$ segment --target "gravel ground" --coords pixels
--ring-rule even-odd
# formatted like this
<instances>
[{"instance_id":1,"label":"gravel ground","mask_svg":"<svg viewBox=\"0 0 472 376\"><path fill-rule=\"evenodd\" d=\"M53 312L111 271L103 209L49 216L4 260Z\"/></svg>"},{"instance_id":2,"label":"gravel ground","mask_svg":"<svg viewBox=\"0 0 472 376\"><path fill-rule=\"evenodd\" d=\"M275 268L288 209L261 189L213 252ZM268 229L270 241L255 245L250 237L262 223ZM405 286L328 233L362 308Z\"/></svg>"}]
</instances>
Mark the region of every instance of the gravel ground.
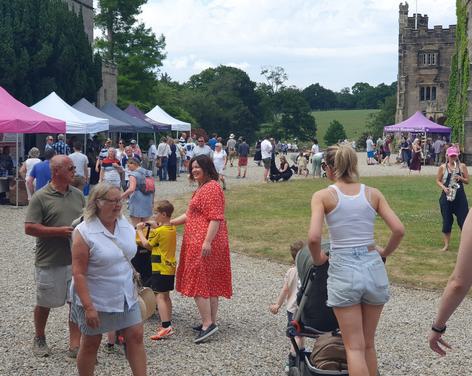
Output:
<instances>
[{"instance_id":1,"label":"gravel ground","mask_svg":"<svg viewBox=\"0 0 472 376\"><path fill-rule=\"evenodd\" d=\"M156 343L148 339L157 326L157 319L151 318L145 325L145 341L148 358L149 375L282 375L288 347L287 340L284 336L285 316L284 311L275 316L269 314L268 307L278 294L287 266L248 257L234 252L232 258L234 285L234 298L221 301L220 320L220 331L211 342L199 345L193 345L194 335L189 327L199 321L193 301L174 294L174 323L177 333L172 339ZM66 359L67 337L67 308L52 310L47 328L48 342L53 354L50 358L36 359L31 353L33 327L32 312L34 301L33 261L34 239L23 234L24 208L16 209L3 206L0 210L0 237L3 243L0 249L4 260L0 265L0 300L3 304L3 311L0 317L0 375L76 375L75 364ZM426 338L440 293L392 286L392 300L386 305L378 333L379 364L382 375L447 375L470 374L472 363L469 356L470 341L468 332L472 305L470 299L466 300L450 321L447 336L454 349L447 357L439 359L428 349ZM109 355L100 351L96 371L96 375L129 375L130 371L124 358L118 355ZM159 197L171 198L192 190L182 177L178 183L159 183L158 190ZM249 184L262 180L262 168L251 167L247 179L235 179L234 168L229 171L229 189L238 184ZM397 167L361 166L361 175L401 175L409 173ZM427 168L423 173L434 174L436 168Z\"/></svg>"}]
</instances>

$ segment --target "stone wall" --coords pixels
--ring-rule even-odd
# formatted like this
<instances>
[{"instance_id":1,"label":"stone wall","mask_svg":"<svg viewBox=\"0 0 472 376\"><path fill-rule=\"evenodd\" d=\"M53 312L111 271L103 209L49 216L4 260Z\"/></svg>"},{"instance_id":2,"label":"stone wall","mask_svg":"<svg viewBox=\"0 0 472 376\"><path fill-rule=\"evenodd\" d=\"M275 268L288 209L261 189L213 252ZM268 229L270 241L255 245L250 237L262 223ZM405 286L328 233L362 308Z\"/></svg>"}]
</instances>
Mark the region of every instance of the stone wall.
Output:
<instances>
[{"instance_id":1,"label":"stone wall","mask_svg":"<svg viewBox=\"0 0 472 376\"><path fill-rule=\"evenodd\" d=\"M402 121L419 111L436 121L442 122L447 106L448 88L451 60L454 50L455 24L445 28L435 25L433 29L428 28L428 15L408 16L408 4L400 4L399 11L399 44L397 101L396 122Z\"/></svg>"},{"instance_id":2,"label":"stone wall","mask_svg":"<svg viewBox=\"0 0 472 376\"><path fill-rule=\"evenodd\" d=\"M102 107L108 102L117 103L117 95L118 97L117 88L117 74L118 74L116 65L103 62L102 65L102 75L103 85L100 89L98 93L97 100L97 107Z\"/></svg>"},{"instance_id":3,"label":"stone wall","mask_svg":"<svg viewBox=\"0 0 472 376\"><path fill-rule=\"evenodd\" d=\"M90 43L94 42L93 41L94 16L93 5L93 0L65 0L69 5L69 6L73 8L76 13L82 12L83 17L84 21L84 29L88 36Z\"/></svg>"}]
</instances>

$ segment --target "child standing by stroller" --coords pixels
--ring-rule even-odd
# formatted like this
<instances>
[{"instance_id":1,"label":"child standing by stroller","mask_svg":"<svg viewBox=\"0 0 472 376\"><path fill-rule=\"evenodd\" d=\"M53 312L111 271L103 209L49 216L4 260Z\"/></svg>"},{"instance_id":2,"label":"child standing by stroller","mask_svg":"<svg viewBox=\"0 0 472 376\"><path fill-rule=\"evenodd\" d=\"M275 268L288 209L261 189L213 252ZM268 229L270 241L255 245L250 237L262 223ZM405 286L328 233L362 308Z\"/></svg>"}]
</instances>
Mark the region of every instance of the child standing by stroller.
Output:
<instances>
[{"instance_id":1,"label":"child standing by stroller","mask_svg":"<svg viewBox=\"0 0 472 376\"><path fill-rule=\"evenodd\" d=\"M276 302L270 305L269 309L272 314L277 314L284 303L286 302L287 320L287 326L290 324L297 309L298 275L296 267L293 263L286 273L284 279L284 283ZM300 240L293 243L290 247L290 251L293 261L295 261L296 255L304 247L304 242ZM288 358L288 363L286 367L287 373L289 368L294 366L295 358L295 350L291 344L290 352ZM304 348L302 337L295 337L297 344L300 349Z\"/></svg>"}]
</instances>

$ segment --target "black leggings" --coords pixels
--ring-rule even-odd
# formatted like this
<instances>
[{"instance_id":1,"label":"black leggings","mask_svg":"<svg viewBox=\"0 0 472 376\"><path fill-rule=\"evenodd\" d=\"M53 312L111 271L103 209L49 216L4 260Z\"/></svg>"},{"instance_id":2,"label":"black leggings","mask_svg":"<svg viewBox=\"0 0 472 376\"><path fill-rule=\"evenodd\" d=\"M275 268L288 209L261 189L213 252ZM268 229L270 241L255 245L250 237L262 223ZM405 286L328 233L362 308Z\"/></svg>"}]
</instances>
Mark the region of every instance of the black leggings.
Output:
<instances>
[{"instance_id":1,"label":"black leggings","mask_svg":"<svg viewBox=\"0 0 472 376\"><path fill-rule=\"evenodd\" d=\"M447 200L445 193L443 192L439 200L440 208L443 220L442 232L446 234L451 233L452 227L454 221L453 214L456 216L457 222L460 229L462 230L463 225L468 213L468 203L466 195L464 191L463 186L457 191L455 200L451 202Z\"/></svg>"}]
</instances>

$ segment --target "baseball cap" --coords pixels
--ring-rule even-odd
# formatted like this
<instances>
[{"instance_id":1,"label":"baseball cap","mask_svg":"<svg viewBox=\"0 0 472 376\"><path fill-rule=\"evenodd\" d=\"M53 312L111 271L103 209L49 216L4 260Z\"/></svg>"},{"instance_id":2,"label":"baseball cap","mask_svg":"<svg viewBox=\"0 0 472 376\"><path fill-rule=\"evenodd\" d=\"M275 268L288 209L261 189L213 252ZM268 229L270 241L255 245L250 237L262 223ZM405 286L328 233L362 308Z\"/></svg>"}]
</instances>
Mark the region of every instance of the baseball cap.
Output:
<instances>
[{"instance_id":1,"label":"baseball cap","mask_svg":"<svg viewBox=\"0 0 472 376\"><path fill-rule=\"evenodd\" d=\"M452 146L448 148L446 152L447 156L458 156L459 154L459 152L455 146Z\"/></svg>"},{"instance_id":2,"label":"baseball cap","mask_svg":"<svg viewBox=\"0 0 472 376\"><path fill-rule=\"evenodd\" d=\"M132 139L130 142L130 144L136 144L137 143L136 140Z\"/></svg>"}]
</instances>

